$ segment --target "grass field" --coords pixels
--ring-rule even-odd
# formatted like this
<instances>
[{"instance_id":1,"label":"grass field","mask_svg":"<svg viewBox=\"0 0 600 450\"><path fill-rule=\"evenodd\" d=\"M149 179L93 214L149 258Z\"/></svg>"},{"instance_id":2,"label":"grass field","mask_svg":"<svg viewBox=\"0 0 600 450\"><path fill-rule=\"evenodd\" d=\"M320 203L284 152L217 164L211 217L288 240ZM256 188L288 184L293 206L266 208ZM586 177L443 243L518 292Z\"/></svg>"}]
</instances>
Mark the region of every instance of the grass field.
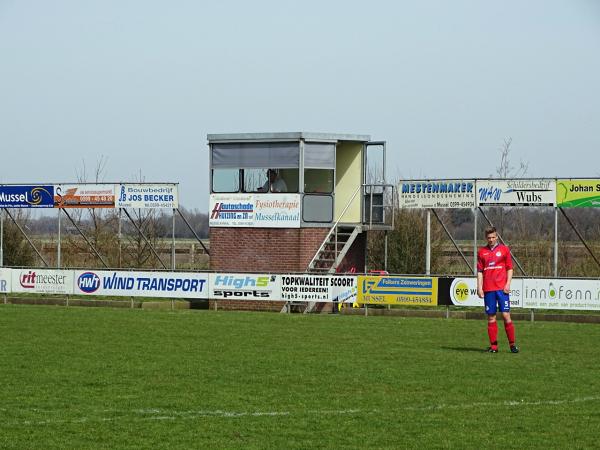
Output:
<instances>
[{"instance_id":1,"label":"grass field","mask_svg":"<svg viewBox=\"0 0 600 450\"><path fill-rule=\"evenodd\" d=\"M523 352L509 354L503 334L500 354L483 353L486 343L485 324L477 321L409 318L198 311L157 312L153 311L1 305L0 310L0 449L90 448L123 449L176 448L598 448L600 424L600 325L565 323L517 323L517 335Z\"/></svg>"}]
</instances>

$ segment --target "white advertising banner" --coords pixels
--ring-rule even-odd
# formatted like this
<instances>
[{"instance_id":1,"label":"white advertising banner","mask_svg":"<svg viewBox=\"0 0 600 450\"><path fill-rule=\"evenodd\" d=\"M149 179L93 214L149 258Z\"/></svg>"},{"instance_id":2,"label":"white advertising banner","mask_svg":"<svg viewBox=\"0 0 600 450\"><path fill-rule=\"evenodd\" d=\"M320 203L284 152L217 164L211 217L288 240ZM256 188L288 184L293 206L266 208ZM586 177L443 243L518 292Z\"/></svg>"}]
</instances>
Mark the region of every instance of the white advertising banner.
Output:
<instances>
[{"instance_id":1,"label":"white advertising banner","mask_svg":"<svg viewBox=\"0 0 600 450\"><path fill-rule=\"evenodd\" d=\"M450 287L450 298L453 304L459 306L478 306L483 307L484 303L483 299L479 298L477 294L477 279L474 277L455 278ZM511 308L518 308L522 306L523 279L513 279L511 283L510 300Z\"/></svg>"},{"instance_id":2,"label":"white advertising banner","mask_svg":"<svg viewBox=\"0 0 600 450\"><path fill-rule=\"evenodd\" d=\"M252 227L254 223L255 208L254 201L254 196L251 194L212 194L210 197L209 212L210 210L209 227Z\"/></svg>"},{"instance_id":3,"label":"white advertising banner","mask_svg":"<svg viewBox=\"0 0 600 450\"><path fill-rule=\"evenodd\" d=\"M10 293L11 291L11 286L12 282L11 277L11 269L1 268L0 269L0 293Z\"/></svg>"},{"instance_id":4,"label":"white advertising banner","mask_svg":"<svg viewBox=\"0 0 600 450\"><path fill-rule=\"evenodd\" d=\"M303 275L281 275L281 299L285 301L301 301L353 303L357 301L357 276L331 275L315 275L305 274Z\"/></svg>"},{"instance_id":5,"label":"white advertising banner","mask_svg":"<svg viewBox=\"0 0 600 450\"><path fill-rule=\"evenodd\" d=\"M300 228L300 194L211 194L210 199L210 208L209 227L235 227Z\"/></svg>"},{"instance_id":6,"label":"white advertising banner","mask_svg":"<svg viewBox=\"0 0 600 450\"><path fill-rule=\"evenodd\" d=\"M399 206L402 208L475 208L475 180L412 180L400 182L399 191Z\"/></svg>"},{"instance_id":7,"label":"white advertising banner","mask_svg":"<svg viewBox=\"0 0 600 450\"><path fill-rule=\"evenodd\" d=\"M209 298L216 300L224 299L233 300L280 300L280 277L276 275L256 274L234 274L217 273L209 275Z\"/></svg>"},{"instance_id":8,"label":"white advertising banner","mask_svg":"<svg viewBox=\"0 0 600 450\"><path fill-rule=\"evenodd\" d=\"M304 274L306 275L281 275L281 299L287 301L301 301L328 302L332 301L332 276L314 275Z\"/></svg>"},{"instance_id":9,"label":"white advertising banner","mask_svg":"<svg viewBox=\"0 0 600 450\"><path fill-rule=\"evenodd\" d=\"M73 271L67 270L26 269L19 270L14 268L12 271L12 292L19 293L54 294L62 294L69 295L73 294Z\"/></svg>"},{"instance_id":10,"label":"white advertising banner","mask_svg":"<svg viewBox=\"0 0 600 450\"><path fill-rule=\"evenodd\" d=\"M54 185L54 206L58 208L114 208L115 204L115 185L111 184L71 184L67 185Z\"/></svg>"},{"instance_id":11,"label":"white advertising banner","mask_svg":"<svg viewBox=\"0 0 600 450\"><path fill-rule=\"evenodd\" d=\"M476 197L478 206L555 206L556 202L556 181L553 179L522 179L518 180L476 180Z\"/></svg>"},{"instance_id":12,"label":"white advertising banner","mask_svg":"<svg viewBox=\"0 0 600 450\"><path fill-rule=\"evenodd\" d=\"M358 285L356 276L340 276L331 276L332 294L332 301L342 303L355 303L357 300L357 289Z\"/></svg>"},{"instance_id":13,"label":"white advertising banner","mask_svg":"<svg viewBox=\"0 0 600 450\"><path fill-rule=\"evenodd\" d=\"M73 281L73 293L80 295L93 295L134 296L172 298L208 298L208 274L202 273L154 272L101 271L75 271Z\"/></svg>"},{"instance_id":14,"label":"white advertising banner","mask_svg":"<svg viewBox=\"0 0 600 450\"><path fill-rule=\"evenodd\" d=\"M288 228L300 228L300 194L260 194L255 196L255 227Z\"/></svg>"},{"instance_id":15,"label":"white advertising banner","mask_svg":"<svg viewBox=\"0 0 600 450\"><path fill-rule=\"evenodd\" d=\"M116 197L115 204L115 208L137 208L146 209L163 208L178 209L178 184L121 184L115 186L115 193Z\"/></svg>"},{"instance_id":16,"label":"white advertising banner","mask_svg":"<svg viewBox=\"0 0 600 450\"><path fill-rule=\"evenodd\" d=\"M524 287L523 306L527 308L559 309L580 310L600 310L600 280L534 279L524 279L523 283Z\"/></svg>"}]
</instances>

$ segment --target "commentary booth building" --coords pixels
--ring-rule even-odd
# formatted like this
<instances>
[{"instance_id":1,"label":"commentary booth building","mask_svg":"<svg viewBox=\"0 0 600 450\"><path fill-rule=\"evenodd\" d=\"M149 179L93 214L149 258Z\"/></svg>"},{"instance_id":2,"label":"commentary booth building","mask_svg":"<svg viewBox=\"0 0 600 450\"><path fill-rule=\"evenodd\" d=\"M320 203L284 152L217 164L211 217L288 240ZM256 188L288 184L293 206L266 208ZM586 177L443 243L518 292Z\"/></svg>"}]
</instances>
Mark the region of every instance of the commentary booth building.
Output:
<instances>
[{"instance_id":1,"label":"commentary booth building","mask_svg":"<svg viewBox=\"0 0 600 450\"><path fill-rule=\"evenodd\" d=\"M390 230L393 226L394 186L385 183L385 142L374 142L366 135L291 132L285 133L208 134L210 160L210 203L209 218L211 253L210 270L222 272L286 273L295 272L330 273L354 271L365 272L367 232L371 230Z\"/></svg>"}]
</instances>

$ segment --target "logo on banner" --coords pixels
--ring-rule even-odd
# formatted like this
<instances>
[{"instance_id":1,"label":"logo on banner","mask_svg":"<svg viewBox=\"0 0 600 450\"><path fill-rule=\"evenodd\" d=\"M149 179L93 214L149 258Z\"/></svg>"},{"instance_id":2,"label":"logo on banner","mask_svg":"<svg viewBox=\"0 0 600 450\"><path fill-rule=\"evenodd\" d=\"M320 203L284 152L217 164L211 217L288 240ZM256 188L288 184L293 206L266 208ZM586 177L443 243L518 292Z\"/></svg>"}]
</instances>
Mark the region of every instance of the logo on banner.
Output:
<instances>
[{"instance_id":1,"label":"logo on banner","mask_svg":"<svg viewBox=\"0 0 600 450\"><path fill-rule=\"evenodd\" d=\"M535 206L554 205L556 201L556 185L554 180L541 179L535 180L517 180L477 181L478 204L483 204Z\"/></svg>"},{"instance_id":2,"label":"logo on banner","mask_svg":"<svg viewBox=\"0 0 600 450\"><path fill-rule=\"evenodd\" d=\"M16 186L0 186L0 207L18 207L23 208L46 207L54 207L54 200L53 196L54 192L53 186Z\"/></svg>"},{"instance_id":3,"label":"logo on banner","mask_svg":"<svg viewBox=\"0 0 600 450\"><path fill-rule=\"evenodd\" d=\"M82 292L90 294L96 292L100 286L100 277L92 272L86 272L81 274L78 279L77 284L79 288Z\"/></svg>"},{"instance_id":4,"label":"logo on banner","mask_svg":"<svg viewBox=\"0 0 600 450\"><path fill-rule=\"evenodd\" d=\"M437 278L419 278L397 277L359 277L360 288L359 291L359 303L400 304L412 304L437 305Z\"/></svg>"},{"instance_id":5,"label":"logo on banner","mask_svg":"<svg viewBox=\"0 0 600 450\"><path fill-rule=\"evenodd\" d=\"M552 300L593 300L597 301L600 300L600 289L595 289L588 286L582 287L576 286L578 287L567 286L557 281L558 288L551 280L546 286L542 285L539 287L526 286L525 296L529 299Z\"/></svg>"},{"instance_id":6,"label":"logo on banner","mask_svg":"<svg viewBox=\"0 0 600 450\"><path fill-rule=\"evenodd\" d=\"M214 290L214 296L226 298L235 297L242 297L269 298L272 296L272 292L266 288L276 281L276 275L266 276L245 276L243 277L231 275L217 275L213 282L214 286L220 288Z\"/></svg>"},{"instance_id":7,"label":"logo on banner","mask_svg":"<svg viewBox=\"0 0 600 450\"><path fill-rule=\"evenodd\" d=\"M475 184L475 180L441 180L433 181L423 180L425 181L403 182L401 185L399 200L400 207L405 208L470 208L475 206L475 192L474 188Z\"/></svg>"},{"instance_id":8,"label":"logo on banner","mask_svg":"<svg viewBox=\"0 0 600 450\"><path fill-rule=\"evenodd\" d=\"M216 202L214 207L212 210L210 219L239 219L243 220L247 219L251 219L254 211L254 205L251 203L234 203Z\"/></svg>"},{"instance_id":9,"label":"logo on banner","mask_svg":"<svg viewBox=\"0 0 600 450\"><path fill-rule=\"evenodd\" d=\"M178 208L178 192L177 185L171 184L120 184L115 189L119 194L116 199L115 208Z\"/></svg>"},{"instance_id":10,"label":"logo on banner","mask_svg":"<svg viewBox=\"0 0 600 450\"><path fill-rule=\"evenodd\" d=\"M600 179L583 179L581 180L557 180L557 205L561 207L600 207Z\"/></svg>"},{"instance_id":11,"label":"logo on banner","mask_svg":"<svg viewBox=\"0 0 600 450\"><path fill-rule=\"evenodd\" d=\"M27 289L34 289L44 287L53 287L64 286L67 276L63 274L38 274L34 271L30 270L25 273L21 272L19 278L19 282L22 288Z\"/></svg>"},{"instance_id":12,"label":"logo on banner","mask_svg":"<svg viewBox=\"0 0 600 450\"><path fill-rule=\"evenodd\" d=\"M112 208L115 204L114 184L80 184L78 185L56 185L54 188L54 206L60 208Z\"/></svg>"},{"instance_id":13,"label":"logo on banner","mask_svg":"<svg viewBox=\"0 0 600 450\"><path fill-rule=\"evenodd\" d=\"M454 288L454 297L457 301L462 302L466 301L469 297L469 287L466 283L461 281L461 282L457 283L455 287Z\"/></svg>"}]
</instances>

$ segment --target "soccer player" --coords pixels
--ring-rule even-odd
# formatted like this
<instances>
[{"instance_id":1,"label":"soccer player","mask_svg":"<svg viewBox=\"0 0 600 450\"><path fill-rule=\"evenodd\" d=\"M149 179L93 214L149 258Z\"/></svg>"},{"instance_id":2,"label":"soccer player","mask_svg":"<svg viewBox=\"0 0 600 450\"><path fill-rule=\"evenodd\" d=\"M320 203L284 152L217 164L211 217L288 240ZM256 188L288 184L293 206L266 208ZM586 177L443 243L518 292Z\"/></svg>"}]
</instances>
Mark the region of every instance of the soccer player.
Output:
<instances>
[{"instance_id":1,"label":"soccer player","mask_svg":"<svg viewBox=\"0 0 600 450\"><path fill-rule=\"evenodd\" d=\"M504 325L511 352L518 353L519 349L515 343L515 330L510 314L510 301L509 297L511 280L513 275L513 268L510 250L507 246L498 242L498 236L496 228L492 226L485 229L485 235L487 242L487 246L482 247L478 250L477 265L477 288L478 296L484 299L485 311L487 315L488 333L490 344L488 351L492 353L498 353L498 344L497 340L498 328L496 319L497 307L498 305L503 317Z\"/></svg>"}]
</instances>

